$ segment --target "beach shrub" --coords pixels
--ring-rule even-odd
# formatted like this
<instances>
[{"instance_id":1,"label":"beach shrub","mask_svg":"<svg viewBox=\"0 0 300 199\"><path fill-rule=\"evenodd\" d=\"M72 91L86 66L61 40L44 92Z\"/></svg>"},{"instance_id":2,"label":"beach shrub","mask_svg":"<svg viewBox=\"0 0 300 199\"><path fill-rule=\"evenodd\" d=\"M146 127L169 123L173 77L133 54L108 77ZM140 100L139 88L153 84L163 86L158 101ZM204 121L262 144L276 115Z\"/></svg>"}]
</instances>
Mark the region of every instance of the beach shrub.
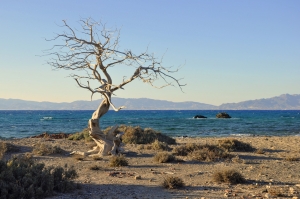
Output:
<instances>
[{"instance_id":1,"label":"beach shrub","mask_svg":"<svg viewBox=\"0 0 300 199\"><path fill-rule=\"evenodd\" d=\"M222 183L228 183L233 184L244 183L246 181L244 177L238 172L232 169L228 169L230 170L224 170L218 171L213 174L213 179L215 182Z\"/></svg>"},{"instance_id":2,"label":"beach shrub","mask_svg":"<svg viewBox=\"0 0 300 199\"><path fill-rule=\"evenodd\" d=\"M168 176L165 178L164 179L164 180L162 184L163 187L169 189L176 189L180 188L184 186L184 183L182 179L178 177Z\"/></svg>"},{"instance_id":3,"label":"beach shrub","mask_svg":"<svg viewBox=\"0 0 300 199\"><path fill-rule=\"evenodd\" d=\"M111 167L115 167L128 166L128 161L125 157L124 155L119 155L121 156L113 156L110 158L109 165Z\"/></svg>"},{"instance_id":4,"label":"beach shrub","mask_svg":"<svg viewBox=\"0 0 300 199\"><path fill-rule=\"evenodd\" d=\"M41 143L37 143L33 148L33 149L32 153L36 155L42 155L40 156L55 154L59 154L63 152L63 150L58 146L53 146L49 144Z\"/></svg>"},{"instance_id":5,"label":"beach shrub","mask_svg":"<svg viewBox=\"0 0 300 199\"><path fill-rule=\"evenodd\" d=\"M176 159L175 156L174 156L171 154L167 152L161 152L157 153L154 157L154 161L160 163L165 163L174 161Z\"/></svg>"},{"instance_id":6,"label":"beach shrub","mask_svg":"<svg viewBox=\"0 0 300 199\"><path fill-rule=\"evenodd\" d=\"M10 152L16 152L20 151L20 148L16 146L13 144L1 141L0 144L0 159L2 159L5 154L5 153Z\"/></svg>"},{"instance_id":7,"label":"beach shrub","mask_svg":"<svg viewBox=\"0 0 300 199\"><path fill-rule=\"evenodd\" d=\"M161 142L157 140L156 140L151 144L151 148L154 150L157 150L166 151L170 150L170 148L167 143Z\"/></svg>"},{"instance_id":8,"label":"beach shrub","mask_svg":"<svg viewBox=\"0 0 300 199\"><path fill-rule=\"evenodd\" d=\"M124 135L122 136L122 140L124 143L133 144L150 144L154 142L156 140L169 144L174 144L176 143L175 139L149 128L142 129L141 127L137 126L136 127L121 125L117 130L117 131L122 132L124 132Z\"/></svg>"},{"instance_id":9,"label":"beach shrub","mask_svg":"<svg viewBox=\"0 0 300 199\"><path fill-rule=\"evenodd\" d=\"M76 186L71 179L77 178L77 174L73 167L68 168L66 164L64 168L60 167L45 167L45 165L41 163L35 163L30 155L26 155L20 156L16 156L7 161L0 161L0 192L1 198L10 198L14 199L25 198L42 198L53 195L53 191L62 192L67 192L72 190L76 188Z\"/></svg>"},{"instance_id":10,"label":"beach shrub","mask_svg":"<svg viewBox=\"0 0 300 199\"><path fill-rule=\"evenodd\" d=\"M186 156L190 153L196 150L203 148L203 146L199 144L192 143L188 143L183 145L177 146L175 148L174 147L172 151L175 155L182 156Z\"/></svg>"},{"instance_id":11,"label":"beach shrub","mask_svg":"<svg viewBox=\"0 0 300 199\"><path fill-rule=\"evenodd\" d=\"M238 151L247 152L251 152L255 151L255 147L254 149L250 144L242 142L236 139L230 139L226 138L228 139L223 139L218 141L218 145L221 149L222 148L227 151Z\"/></svg>"},{"instance_id":12,"label":"beach shrub","mask_svg":"<svg viewBox=\"0 0 300 199\"><path fill-rule=\"evenodd\" d=\"M90 129L86 128L84 129L80 132L78 132L69 136L68 139L69 140L83 140L87 142L93 141L89 134L89 130Z\"/></svg>"},{"instance_id":13,"label":"beach shrub","mask_svg":"<svg viewBox=\"0 0 300 199\"><path fill-rule=\"evenodd\" d=\"M233 156L229 154L222 149L216 146L212 145L204 145L200 148L198 149L193 151L188 155L190 156L192 160L203 161L209 162L212 161L217 161L223 159L228 159L232 157Z\"/></svg>"}]
</instances>

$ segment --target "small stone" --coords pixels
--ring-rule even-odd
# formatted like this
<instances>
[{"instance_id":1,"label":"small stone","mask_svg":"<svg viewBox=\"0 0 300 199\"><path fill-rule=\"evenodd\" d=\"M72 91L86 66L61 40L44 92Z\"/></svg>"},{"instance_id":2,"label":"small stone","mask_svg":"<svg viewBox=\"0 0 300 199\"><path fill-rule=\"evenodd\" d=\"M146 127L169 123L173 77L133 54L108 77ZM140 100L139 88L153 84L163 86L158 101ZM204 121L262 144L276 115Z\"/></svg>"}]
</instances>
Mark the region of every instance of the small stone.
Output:
<instances>
[{"instance_id":1,"label":"small stone","mask_svg":"<svg viewBox=\"0 0 300 199\"><path fill-rule=\"evenodd\" d=\"M141 176L139 175L137 176L135 176L135 180L140 180L141 178Z\"/></svg>"}]
</instances>

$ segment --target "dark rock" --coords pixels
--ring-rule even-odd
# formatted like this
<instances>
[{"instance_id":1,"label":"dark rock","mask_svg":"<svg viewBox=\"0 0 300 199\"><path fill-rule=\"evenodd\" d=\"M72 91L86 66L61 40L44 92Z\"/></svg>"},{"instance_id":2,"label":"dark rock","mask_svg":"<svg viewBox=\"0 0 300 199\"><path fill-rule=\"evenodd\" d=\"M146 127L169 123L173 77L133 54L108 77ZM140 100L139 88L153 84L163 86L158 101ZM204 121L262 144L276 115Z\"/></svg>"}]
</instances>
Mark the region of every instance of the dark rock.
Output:
<instances>
[{"instance_id":1,"label":"dark rock","mask_svg":"<svg viewBox=\"0 0 300 199\"><path fill-rule=\"evenodd\" d=\"M197 118L208 118L202 115L197 115L193 117L196 119Z\"/></svg>"},{"instance_id":2,"label":"dark rock","mask_svg":"<svg viewBox=\"0 0 300 199\"><path fill-rule=\"evenodd\" d=\"M225 112L220 112L222 113L219 113L215 116L218 118L231 118L231 116Z\"/></svg>"}]
</instances>

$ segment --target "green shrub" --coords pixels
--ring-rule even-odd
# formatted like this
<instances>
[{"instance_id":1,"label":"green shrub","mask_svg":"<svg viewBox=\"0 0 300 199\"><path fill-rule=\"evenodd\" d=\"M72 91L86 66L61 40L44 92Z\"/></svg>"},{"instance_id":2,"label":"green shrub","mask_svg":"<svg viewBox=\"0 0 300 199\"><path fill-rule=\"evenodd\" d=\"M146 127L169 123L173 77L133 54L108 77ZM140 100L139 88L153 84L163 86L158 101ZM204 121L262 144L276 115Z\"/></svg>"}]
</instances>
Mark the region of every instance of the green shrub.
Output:
<instances>
[{"instance_id":1,"label":"green shrub","mask_svg":"<svg viewBox=\"0 0 300 199\"><path fill-rule=\"evenodd\" d=\"M90 137L89 133L89 129L87 128L84 129L80 132L73 134L68 137L69 140L83 140L87 142L93 141L94 140Z\"/></svg>"},{"instance_id":2,"label":"green shrub","mask_svg":"<svg viewBox=\"0 0 300 199\"><path fill-rule=\"evenodd\" d=\"M41 143L37 143L33 148L33 154L37 155L41 155L41 156L45 155L58 154L62 153L64 151L58 146L53 146L49 144Z\"/></svg>"},{"instance_id":3,"label":"green shrub","mask_svg":"<svg viewBox=\"0 0 300 199\"><path fill-rule=\"evenodd\" d=\"M214 173L213 175L213 179L215 182L224 183L228 183L232 184L243 183L245 182L245 178L238 172L234 170L230 169L232 170L222 170Z\"/></svg>"},{"instance_id":4,"label":"green shrub","mask_svg":"<svg viewBox=\"0 0 300 199\"><path fill-rule=\"evenodd\" d=\"M124 132L124 135L122 136L122 140L124 143L135 144L150 144L154 142L156 140L169 144L174 144L176 143L175 139L156 131L150 128L147 128L143 129L137 126L137 127L128 126L122 125L116 130L119 132Z\"/></svg>"},{"instance_id":5,"label":"green shrub","mask_svg":"<svg viewBox=\"0 0 300 199\"><path fill-rule=\"evenodd\" d=\"M59 167L50 167L46 168L43 163L36 163L32 160L31 156L26 155L22 156L17 156L5 162L0 160L0 192L1 198L10 198L14 199L23 198L42 198L53 195L53 191L63 192L67 192L76 188L75 184L71 180L77 177L77 174L73 167L68 168L66 164L65 168Z\"/></svg>"},{"instance_id":6,"label":"green shrub","mask_svg":"<svg viewBox=\"0 0 300 199\"><path fill-rule=\"evenodd\" d=\"M119 155L121 156L112 156L110 159L109 166L112 167L128 166L128 162L124 155Z\"/></svg>"},{"instance_id":7,"label":"green shrub","mask_svg":"<svg viewBox=\"0 0 300 199\"><path fill-rule=\"evenodd\" d=\"M218 141L219 147L225 149L223 150L232 151L236 151L251 152L255 151L255 147L254 149L250 144L242 142L238 140L234 139L223 139Z\"/></svg>"},{"instance_id":8,"label":"green shrub","mask_svg":"<svg viewBox=\"0 0 300 199\"><path fill-rule=\"evenodd\" d=\"M164 163L170 162L175 160L175 157L171 154L167 152L161 152L157 153L154 157L154 160L155 162Z\"/></svg>"},{"instance_id":9,"label":"green shrub","mask_svg":"<svg viewBox=\"0 0 300 199\"><path fill-rule=\"evenodd\" d=\"M162 184L163 187L165 188L172 189L176 189L180 188L184 186L184 183L182 179L178 177L169 176L165 178L164 179L164 180Z\"/></svg>"}]
</instances>

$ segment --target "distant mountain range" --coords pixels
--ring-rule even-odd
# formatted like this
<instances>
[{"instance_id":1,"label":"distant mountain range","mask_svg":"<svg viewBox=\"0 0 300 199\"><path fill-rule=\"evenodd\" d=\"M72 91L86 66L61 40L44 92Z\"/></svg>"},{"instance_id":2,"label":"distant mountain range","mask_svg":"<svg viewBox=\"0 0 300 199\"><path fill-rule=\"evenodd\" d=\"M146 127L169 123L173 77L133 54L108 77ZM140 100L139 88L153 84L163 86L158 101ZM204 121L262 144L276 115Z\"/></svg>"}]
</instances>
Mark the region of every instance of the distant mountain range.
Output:
<instances>
[{"instance_id":1,"label":"distant mountain range","mask_svg":"<svg viewBox=\"0 0 300 199\"><path fill-rule=\"evenodd\" d=\"M218 106L202 103L189 101L185 102L174 102L163 100L157 100L145 98L113 98L112 101L116 107L121 106L126 106L126 110L300 110L300 94L293 95L287 94L265 99L250 100L237 103L228 103ZM89 101L79 101L58 103L50 102L41 102L29 101L17 99L0 99L0 110L95 110L98 106L101 100Z\"/></svg>"}]
</instances>

